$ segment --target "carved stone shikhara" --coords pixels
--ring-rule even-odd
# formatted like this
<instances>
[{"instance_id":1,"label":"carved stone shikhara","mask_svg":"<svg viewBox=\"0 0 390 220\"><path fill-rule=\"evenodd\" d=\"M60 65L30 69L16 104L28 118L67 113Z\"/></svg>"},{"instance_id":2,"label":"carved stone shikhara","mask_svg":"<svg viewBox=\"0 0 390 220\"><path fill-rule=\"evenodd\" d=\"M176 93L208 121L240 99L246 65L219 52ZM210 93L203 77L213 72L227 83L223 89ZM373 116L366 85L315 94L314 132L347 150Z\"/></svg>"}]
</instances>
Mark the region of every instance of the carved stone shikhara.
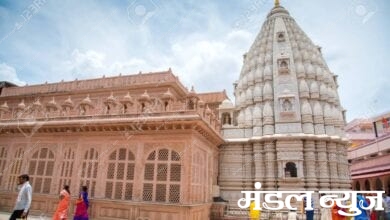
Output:
<instances>
[{"instance_id":1,"label":"carved stone shikhara","mask_svg":"<svg viewBox=\"0 0 390 220\"><path fill-rule=\"evenodd\" d=\"M344 111L339 100L333 75L324 60L320 50L311 41L299 27L294 20L282 6L276 6L271 10L261 30L250 49L245 54L241 74L236 84L234 93L236 97L235 105L220 105L220 115L227 113L234 116L232 120L239 123L221 127L226 142L220 149L220 165L219 182L221 197L230 201L230 210L235 210L237 198L243 190L253 189L253 182L261 182L264 188L270 190L345 190L350 188L350 178L346 153L347 141L344 136L343 130L344 122Z\"/></svg>"}]
</instances>

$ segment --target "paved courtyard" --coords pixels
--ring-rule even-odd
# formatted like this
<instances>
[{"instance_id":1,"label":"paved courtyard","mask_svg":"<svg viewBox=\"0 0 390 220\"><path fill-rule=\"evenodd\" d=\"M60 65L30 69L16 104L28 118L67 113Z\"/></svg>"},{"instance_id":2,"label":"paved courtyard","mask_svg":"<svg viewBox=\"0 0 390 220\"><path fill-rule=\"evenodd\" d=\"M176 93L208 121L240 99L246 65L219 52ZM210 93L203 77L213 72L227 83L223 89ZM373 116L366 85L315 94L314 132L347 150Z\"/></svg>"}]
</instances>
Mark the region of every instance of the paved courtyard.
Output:
<instances>
[{"instance_id":1,"label":"paved courtyard","mask_svg":"<svg viewBox=\"0 0 390 220\"><path fill-rule=\"evenodd\" d=\"M51 219L51 216L44 216L46 215L39 216L34 215L36 216L34 216L32 215L28 217L28 220L47 220ZM8 220L11 214L12 213L0 212L0 220Z\"/></svg>"}]
</instances>

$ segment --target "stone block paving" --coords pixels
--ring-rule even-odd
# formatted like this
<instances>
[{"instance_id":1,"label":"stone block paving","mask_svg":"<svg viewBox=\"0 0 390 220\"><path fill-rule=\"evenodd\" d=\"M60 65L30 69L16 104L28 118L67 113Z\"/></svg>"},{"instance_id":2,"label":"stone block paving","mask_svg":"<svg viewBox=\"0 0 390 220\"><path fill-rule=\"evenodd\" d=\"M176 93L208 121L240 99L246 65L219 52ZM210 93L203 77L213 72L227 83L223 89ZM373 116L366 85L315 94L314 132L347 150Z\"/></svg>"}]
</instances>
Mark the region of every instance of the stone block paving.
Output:
<instances>
[{"instance_id":1,"label":"stone block paving","mask_svg":"<svg viewBox=\"0 0 390 220\"><path fill-rule=\"evenodd\" d=\"M47 216L43 215L41 216L33 215L29 215L28 218L28 220L51 220L51 216ZM11 214L12 213L0 212L0 220L8 220Z\"/></svg>"}]
</instances>

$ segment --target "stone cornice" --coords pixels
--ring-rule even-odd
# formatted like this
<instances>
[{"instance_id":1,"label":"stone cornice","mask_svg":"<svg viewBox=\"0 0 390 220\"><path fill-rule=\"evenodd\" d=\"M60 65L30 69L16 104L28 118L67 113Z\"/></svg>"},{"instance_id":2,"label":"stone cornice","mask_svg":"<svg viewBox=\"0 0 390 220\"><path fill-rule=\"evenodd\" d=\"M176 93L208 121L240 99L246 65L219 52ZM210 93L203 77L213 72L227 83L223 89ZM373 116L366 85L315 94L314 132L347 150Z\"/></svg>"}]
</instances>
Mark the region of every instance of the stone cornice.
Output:
<instances>
[{"instance_id":1,"label":"stone cornice","mask_svg":"<svg viewBox=\"0 0 390 220\"><path fill-rule=\"evenodd\" d=\"M141 89L154 87L164 85L171 85L179 93L187 95L188 91L175 75L170 70L167 71L129 75L123 75L83 80L77 80L65 82L51 83L17 87L8 87L3 89L0 99L3 97L7 97L7 99L17 97L19 98L28 97L32 95L41 95L54 94L58 95L63 94L87 93L89 92L118 90L122 89L126 90L130 89Z\"/></svg>"},{"instance_id":2,"label":"stone cornice","mask_svg":"<svg viewBox=\"0 0 390 220\"><path fill-rule=\"evenodd\" d=\"M270 141L281 140L301 140L303 139L308 140L327 141L331 141L340 143L344 144L348 143L348 139L337 136L321 135L305 134L301 133L299 134L279 134L260 136L249 138L239 138L225 139L226 143L242 143L253 142L251 143L258 142Z\"/></svg>"},{"instance_id":3,"label":"stone cornice","mask_svg":"<svg viewBox=\"0 0 390 220\"><path fill-rule=\"evenodd\" d=\"M67 134L77 132L83 132L87 133L96 132L118 132L125 133L129 135L135 135L149 132L168 131L195 131L212 143L218 146L224 142L217 130L216 130L199 115L194 112L176 112L171 114L137 114L88 116L66 117L62 117L43 119L38 119L30 120L26 119L14 120L2 120L0 124L0 135L3 136L13 135L21 133L27 137L37 134L54 133L63 133Z\"/></svg>"}]
</instances>

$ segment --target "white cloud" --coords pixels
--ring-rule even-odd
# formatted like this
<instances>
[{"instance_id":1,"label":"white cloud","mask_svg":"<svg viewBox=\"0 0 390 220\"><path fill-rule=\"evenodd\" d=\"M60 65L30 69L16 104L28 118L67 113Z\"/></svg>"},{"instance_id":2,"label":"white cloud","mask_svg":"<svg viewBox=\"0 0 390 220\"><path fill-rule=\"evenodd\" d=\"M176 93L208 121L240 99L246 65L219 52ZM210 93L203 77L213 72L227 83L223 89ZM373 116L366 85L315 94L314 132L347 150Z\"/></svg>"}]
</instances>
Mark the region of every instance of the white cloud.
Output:
<instances>
[{"instance_id":1,"label":"white cloud","mask_svg":"<svg viewBox=\"0 0 390 220\"><path fill-rule=\"evenodd\" d=\"M112 75L116 75L120 73L128 74L131 73L135 73L139 71L143 71L149 67L150 69L150 65L145 60L138 58L129 58L123 61L116 61L113 63L110 62L107 55L103 52L92 50L83 51L76 49L72 51L68 60L62 62L60 66L56 68L56 71L60 71L61 75L65 76L70 75L75 78L79 78L83 79L88 78L99 77L103 75L109 76Z\"/></svg>"},{"instance_id":2,"label":"white cloud","mask_svg":"<svg viewBox=\"0 0 390 220\"><path fill-rule=\"evenodd\" d=\"M175 72L179 75L181 80L187 85L194 85L197 91L221 91L225 88L228 92L228 94L232 99L233 82L238 79L239 73L242 63L242 54L244 54L243 48L249 48L249 40L247 40L253 36L248 32L240 30L233 30L227 34L227 35L216 40L208 39L207 37L191 36L176 42L172 45L170 58Z\"/></svg>"},{"instance_id":3,"label":"white cloud","mask_svg":"<svg viewBox=\"0 0 390 220\"><path fill-rule=\"evenodd\" d=\"M217 1L153 1L157 4L156 13L141 25L135 25L129 19L127 8L130 2L105 2L69 0L62 4L48 2L25 26L2 43L0 52L1 62L12 63L18 74L14 82L22 81L17 77L30 83L57 82L63 79L67 80L92 78L104 75L132 74L165 70L171 67L173 71L187 87L194 85L197 91L219 91L226 89L232 99L233 82L238 79L242 62L242 56L249 48L265 20L266 15L272 7L273 1L253 1L249 0L221 2ZM283 1L282 5L286 8L313 42L323 47L323 51L330 69L339 76L339 92L343 106L348 110L348 119L354 118L371 111L368 106L378 99L378 108L389 109L389 102L381 98L386 87L382 79L386 78L389 41L388 20L384 9L389 7L386 0L368 1L326 1L315 0L310 2ZM14 3L4 9L6 14L12 15L0 20L0 28L6 32L12 30L20 12L26 7L26 3ZM355 13L359 6L363 6L369 11L375 12L367 22L363 22L365 17ZM377 5L380 10L376 11L372 4ZM234 26L238 21L240 26ZM7 75L6 79L13 79Z\"/></svg>"},{"instance_id":4,"label":"white cloud","mask_svg":"<svg viewBox=\"0 0 390 220\"><path fill-rule=\"evenodd\" d=\"M117 61L111 65L110 69L114 72L112 73L129 73L129 71L133 70L133 73L138 68L147 66L147 62L145 60L137 58L133 58L126 61L122 62Z\"/></svg>"},{"instance_id":5,"label":"white cloud","mask_svg":"<svg viewBox=\"0 0 390 220\"><path fill-rule=\"evenodd\" d=\"M0 79L3 80L13 83L14 83L18 85L22 85L27 84L18 78L15 68L6 64L7 63L0 63Z\"/></svg>"}]
</instances>

